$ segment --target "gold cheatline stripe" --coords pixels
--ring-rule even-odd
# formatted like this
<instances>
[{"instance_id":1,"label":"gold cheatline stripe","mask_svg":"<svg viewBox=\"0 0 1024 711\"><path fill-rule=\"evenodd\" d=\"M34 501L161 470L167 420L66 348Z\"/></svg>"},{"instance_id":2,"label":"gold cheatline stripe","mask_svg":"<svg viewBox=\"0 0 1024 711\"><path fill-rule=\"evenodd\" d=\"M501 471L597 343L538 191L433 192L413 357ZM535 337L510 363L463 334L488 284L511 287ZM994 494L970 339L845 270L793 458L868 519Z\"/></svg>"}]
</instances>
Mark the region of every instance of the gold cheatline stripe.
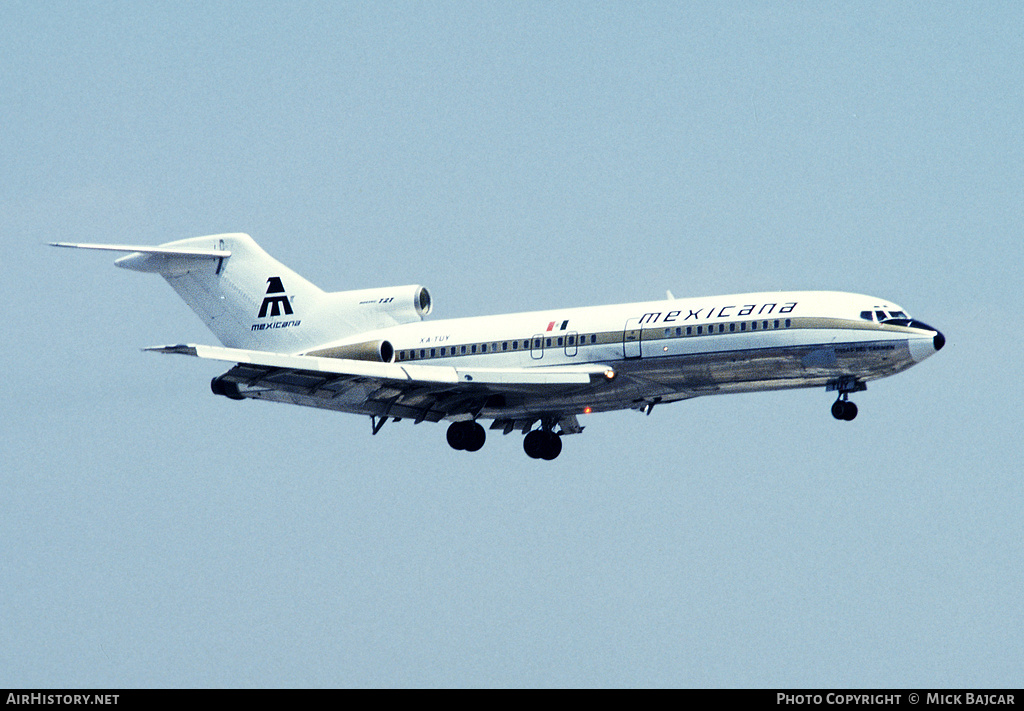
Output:
<instances>
[{"instance_id":1,"label":"gold cheatline stripe","mask_svg":"<svg viewBox=\"0 0 1024 711\"><path fill-rule=\"evenodd\" d=\"M821 317L772 318L709 322L665 325L644 328L599 332L592 334L578 334L575 344L554 345L558 336L541 336L544 343L549 337L554 343L550 346L544 345L541 349L556 348L578 348L597 345L622 344L625 331L641 331L641 338L629 342L649 343L659 340L758 333L766 331L806 329L863 330L889 332L914 332L910 327L857 320ZM419 360L484 355L479 348L485 345L489 347L487 353L518 353L532 351L534 337L460 344L444 347L447 352L444 356L439 354L442 347L416 348L401 349L399 353L417 353L416 357L402 360ZM522 342L526 344L517 349L492 348L495 343L503 343ZM711 327L724 326L727 330L719 331L716 327L712 334ZM738 330L741 323L749 324L746 330ZM467 349L466 353L455 353L464 345ZM702 327L704 333L696 334L697 325ZM477 353L470 352L473 345L479 346ZM736 330L728 331L729 324L735 324ZM688 335L685 330L688 326L694 331ZM422 349L427 354L422 357L417 356ZM756 330L749 327L752 323L758 323ZM676 328L683 329L678 336L675 332ZM765 321L769 324L769 328L762 328ZM432 348L437 355L428 355ZM669 335L665 335L665 329L672 331ZM773 326L777 320L781 324L777 327ZM790 321L790 326L785 326L786 321ZM591 341L591 336L596 336L596 340Z\"/></svg>"}]
</instances>

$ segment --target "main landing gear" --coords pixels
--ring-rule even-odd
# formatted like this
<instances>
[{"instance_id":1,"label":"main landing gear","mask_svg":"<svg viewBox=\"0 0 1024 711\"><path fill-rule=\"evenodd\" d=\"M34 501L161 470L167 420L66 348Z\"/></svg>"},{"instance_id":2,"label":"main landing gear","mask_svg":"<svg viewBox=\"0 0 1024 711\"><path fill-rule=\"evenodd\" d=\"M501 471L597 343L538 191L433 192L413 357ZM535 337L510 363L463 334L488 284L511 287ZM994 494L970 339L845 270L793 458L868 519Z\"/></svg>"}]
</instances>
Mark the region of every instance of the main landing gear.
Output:
<instances>
[{"instance_id":1,"label":"main landing gear","mask_svg":"<svg viewBox=\"0 0 1024 711\"><path fill-rule=\"evenodd\" d=\"M523 444L524 450L528 456L535 459L554 460L560 453L562 449L561 436L551 430L543 429L529 431L525 436Z\"/></svg>"},{"instance_id":2,"label":"main landing gear","mask_svg":"<svg viewBox=\"0 0 1024 711\"><path fill-rule=\"evenodd\" d=\"M486 439L485 429L478 423L474 421L459 421L451 424L447 431L447 442L453 449L474 452L482 448Z\"/></svg>"},{"instance_id":3,"label":"main landing gear","mask_svg":"<svg viewBox=\"0 0 1024 711\"><path fill-rule=\"evenodd\" d=\"M858 411L857 405L849 400L849 394L867 389L866 383L850 378L827 384L827 391L838 391L839 395L831 408L831 413L836 420L851 421L856 418Z\"/></svg>"},{"instance_id":4,"label":"main landing gear","mask_svg":"<svg viewBox=\"0 0 1024 711\"><path fill-rule=\"evenodd\" d=\"M553 431L554 423L552 422L529 432L525 436L523 443L524 450L529 457L536 459L553 460L559 455L562 449L561 435ZM448 444L454 449L475 452L482 448L486 439L485 429L478 423L474 421L459 421L449 425L446 436Z\"/></svg>"}]
</instances>

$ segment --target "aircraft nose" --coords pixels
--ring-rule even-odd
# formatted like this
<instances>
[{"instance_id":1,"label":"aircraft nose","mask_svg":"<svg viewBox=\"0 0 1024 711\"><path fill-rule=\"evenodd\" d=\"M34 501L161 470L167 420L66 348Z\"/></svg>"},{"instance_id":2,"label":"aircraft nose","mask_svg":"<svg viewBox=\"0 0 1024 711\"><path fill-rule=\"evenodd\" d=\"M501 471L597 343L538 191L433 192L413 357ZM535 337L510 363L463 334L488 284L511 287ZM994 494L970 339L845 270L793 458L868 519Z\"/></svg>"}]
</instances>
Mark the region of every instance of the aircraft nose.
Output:
<instances>
[{"instance_id":1,"label":"aircraft nose","mask_svg":"<svg viewBox=\"0 0 1024 711\"><path fill-rule=\"evenodd\" d=\"M914 328L934 332L931 338L912 339L910 344L912 357L915 361L919 362L933 355L944 347L946 340L945 336L937 329L920 321L912 320L909 325Z\"/></svg>"}]
</instances>

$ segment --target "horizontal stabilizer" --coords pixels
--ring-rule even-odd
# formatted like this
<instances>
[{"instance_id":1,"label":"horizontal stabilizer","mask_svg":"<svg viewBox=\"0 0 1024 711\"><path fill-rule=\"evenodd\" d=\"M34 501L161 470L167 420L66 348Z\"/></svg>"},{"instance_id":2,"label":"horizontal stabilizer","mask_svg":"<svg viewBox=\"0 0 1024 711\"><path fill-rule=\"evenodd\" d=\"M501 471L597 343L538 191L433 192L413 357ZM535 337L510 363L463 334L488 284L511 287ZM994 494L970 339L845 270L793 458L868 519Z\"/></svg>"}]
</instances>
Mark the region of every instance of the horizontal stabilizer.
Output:
<instances>
[{"instance_id":1,"label":"horizontal stabilizer","mask_svg":"<svg viewBox=\"0 0 1024 711\"><path fill-rule=\"evenodd\" d=\"M231 256L231 251L216 249L180 249L160 247L124 245L91 244L83 243L53 242L49 245L59 247L148 254L166 256L174 256L204 258L225 258Z\"/></svg>"}]
</instances>

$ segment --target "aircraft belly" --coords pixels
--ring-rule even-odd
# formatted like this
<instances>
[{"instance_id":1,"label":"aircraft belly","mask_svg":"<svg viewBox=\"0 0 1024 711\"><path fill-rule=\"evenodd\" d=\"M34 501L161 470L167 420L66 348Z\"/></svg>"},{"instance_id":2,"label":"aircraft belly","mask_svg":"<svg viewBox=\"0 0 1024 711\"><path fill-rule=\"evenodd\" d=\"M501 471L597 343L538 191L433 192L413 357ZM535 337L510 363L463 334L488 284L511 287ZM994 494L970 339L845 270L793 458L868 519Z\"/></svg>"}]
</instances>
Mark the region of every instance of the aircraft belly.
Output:
<instances>
[{"instance_id":1,"label":"aircraft belly","mask_svg":"<svg viewBox=\"0 0 1024 711\"><path fill-rule=\"evenodd\" d=\"M822 386L840 377L853 377L864 381L892 375L915 364L905 340L886 340L848 344L818 344L747 350L724 351L652 358L632 362L632 373L678 392L685 392L693 396L723 392L737 392Z\"/></svg>"}]
</instances>

